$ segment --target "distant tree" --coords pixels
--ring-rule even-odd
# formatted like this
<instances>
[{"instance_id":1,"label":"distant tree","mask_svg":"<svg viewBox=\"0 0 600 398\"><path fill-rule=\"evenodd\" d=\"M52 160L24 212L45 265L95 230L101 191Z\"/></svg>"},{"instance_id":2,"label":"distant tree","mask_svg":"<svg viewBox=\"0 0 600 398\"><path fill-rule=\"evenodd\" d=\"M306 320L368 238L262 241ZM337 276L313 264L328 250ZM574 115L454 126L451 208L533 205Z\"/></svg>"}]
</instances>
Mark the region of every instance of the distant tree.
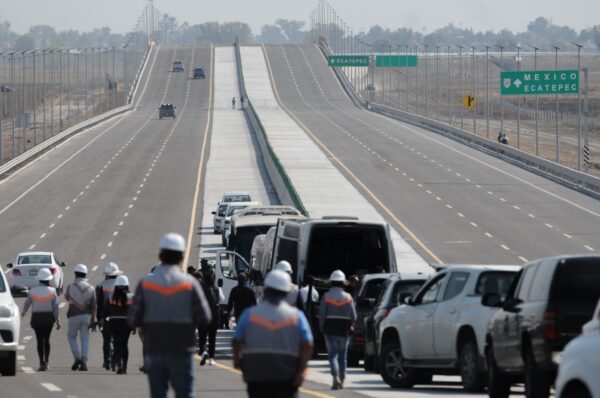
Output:
<instances>
[{"instance_id":1,"label":"distant tree","mask_svg":"<svg viewBox=\"0 0 600 398\"><path fill-rule=\"evenodd\" d=\"M19 51L27 51L31 50L35 48L35 42L32 37L26 34L17 38L15 45L15 49Z\"/></svg>"},{"instance_id":2,"label":"distant tree","mask_svg":"<svg viewBox=\"0 0 600 398\"><path fill-rule=\"evenodd\" d=\"M304 33L302 30L305 25L304 21L277 19L276 23L281 29L286 37L288 42L295 43L300 43L304 41Z\"/></svg>"},{"instance_id":3,"label":"distant tree","mask_svg":"<svg viewBox=\"0 0 600 398\"><path fill-rule=\"evenodd\" d=\"M37 46L41 48L45 48L50 47L50 43L56 38L57 34L54 28L48 25L35 25L30 28L28 33L35 41Z\"/></svg>"},{"instance_id":4,"label":"distant tree","mask_svg":"<svg viewBox=\"0 0 600 398\"><path fill-rule=\"evenodd\" d=\"M287 38L283 33L280 27L276 25L264 25L261 29L261 33L256 39L258 42L272 44L279 44L287 42Z\"/></svg>"}]
</instances>

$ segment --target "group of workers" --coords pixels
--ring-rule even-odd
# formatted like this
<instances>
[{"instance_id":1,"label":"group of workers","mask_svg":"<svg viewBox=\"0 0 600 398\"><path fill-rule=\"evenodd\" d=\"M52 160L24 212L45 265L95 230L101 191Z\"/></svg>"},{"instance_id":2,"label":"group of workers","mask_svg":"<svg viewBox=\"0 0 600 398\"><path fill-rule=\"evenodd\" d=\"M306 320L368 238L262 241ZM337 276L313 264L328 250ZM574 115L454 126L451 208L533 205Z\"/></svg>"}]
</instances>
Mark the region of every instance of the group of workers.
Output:
<instances>
[{"instance_id":1,"label":"group of workers","mask_svg":"<svg viewBox=\"0 0 600 398\"><path fill-rule=\"evenodd\" d=\"M219 303L223 301L222 293L215 283L215 267L203 260L200 271L191 275L181 269L187 244L181 235L170 233L161 238L159 254L160 264L138 282L134 295L130 293L128 280L114 263L107 264L104 270L105 279L95 289L87 280L87 267L79 263L75 268L75 281L65 289L65 298L68 302L68 338L74 361L71 370L88 371L89 333L99 327L103 337L103 367L121 374L127 373L129 335L138 331L143 343L144 370L148 376L151 397L166 397L170 384L177 398L194 397L194 354L196 350L196 331L199 337L202 355L201 364L214 364L215 339L219 321ZM313 350L313 336L309 322L298 304L315 299L315 290L292 284L292 269L288 262L280 262L265 278L263 299L258 303L243 274L238 279L238 286L232 290L228 304L228 312L233 309L237 322L232 343L234 367L242 371L249 397L295 397L306 376L307 365ZM356 317L352 296L343 290L346 280L344 272L336 270L330 276L331 289L322 298L319 310L319 326L325 338L333 381L332 389L343 388L348 340ZM31 289L22 312L23 317L31 307L31 325L35 332L41 372L48 369L51 330L55 327L61 329L57 290L50 286L52 276L49 270L41 269L36 276L40 284ZM207 338L209 349L204 351Z\"/></svg>"}]
</instances>

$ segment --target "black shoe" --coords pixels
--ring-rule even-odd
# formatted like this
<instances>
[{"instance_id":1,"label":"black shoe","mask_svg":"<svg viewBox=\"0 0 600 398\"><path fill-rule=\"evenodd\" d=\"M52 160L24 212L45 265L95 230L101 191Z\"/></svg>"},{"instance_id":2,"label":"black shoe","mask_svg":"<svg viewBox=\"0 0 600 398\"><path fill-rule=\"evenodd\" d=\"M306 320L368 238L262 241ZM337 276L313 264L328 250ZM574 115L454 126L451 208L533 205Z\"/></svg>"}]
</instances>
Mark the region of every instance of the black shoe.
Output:
<instances>
[{"instance_id":1,"label":"black shoe","mask_svg":"<svg viewBox=\"0 0 600 398\"><path fill-rule=\"evenodd\" d=\"M103 364L103 366L105 369L106 370L110 370L110 366L109 362L105 361Z\"/></svg>"},{"instance_id":2,"label":"black shoe","mask_svg":"<svg viewBox=\"0 0 600 398\"><path fill-rule=\"evenodd\" d=\"M80 359L76 359L73 364L71 368L72 371L76 371L82 364L82 361Z\"/></svg>"},{"instance_id":3,"label":"black shoe","mask_svg":"<svg viewBox=\"0 0 600 398\"><path fill-rule=\"evenodd\" d=\"M147 373L147 370L145 366L142 366L139 368L140 372L145 373Z\"/></svg>"},{"instance_id":4,"label":"black shoe","mask_svg":"<svg viewBox=\"0 0 600 398\"><path fill-rule=\"evenodd\" d=\"M117 370L117 374L118 374L122 375L127 373L126 369L124 368L120 368Z\"/></svg>"},{"instance_id":5,"label":"black shoe","mask_svg":"<svg viewBox=\"0 0 600 398\"><path fill-rule=\"evenodd\" d=\"M116 363L112 363L110 366L111 371L113 371L113 372L117 370L117 366Z\"/></svg>"},{"instance_id":6,"label":"black shoe","mask_svg":"<svg viewBox=\"0 0 600 398\"><path fill-rule=\"evenodd\" d=\"M81 361L81 363L78 370L81 371L88 371L88 370L87 366L85 362Z\"/></svg>"}]
</instances>

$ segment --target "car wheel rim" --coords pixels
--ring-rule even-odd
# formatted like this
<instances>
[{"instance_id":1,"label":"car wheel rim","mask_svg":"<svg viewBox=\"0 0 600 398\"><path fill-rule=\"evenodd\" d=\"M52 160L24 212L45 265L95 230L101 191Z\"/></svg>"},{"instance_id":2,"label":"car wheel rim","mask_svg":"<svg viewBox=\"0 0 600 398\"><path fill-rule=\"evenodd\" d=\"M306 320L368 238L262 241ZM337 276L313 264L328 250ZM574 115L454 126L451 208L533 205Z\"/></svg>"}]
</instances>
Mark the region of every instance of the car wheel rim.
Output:
<instances>
[{"instance_id":1,"label":"car wheel rim","mask_svg":"<svg viewBox=\"0 0 600 398\"><path fill-rule=\"evenodd\" d=\"M389 352L386 357L385 362L385 367L386 373L395 379L401 380L405 377L406 373L401 364L400 350L396 349Z\"/></svg>"},{"instance_id":2,"label":"car wheel rim","mask_svg":"<svg viewBox=\"0 0 600 398\"><path fill-rule=\"evenodd\" d=\"M466 383L470 383L474 380L476 371L475 359L472 351L468 350L463 356L462 371L462 377Z\"/></svg>"}]
</instances>

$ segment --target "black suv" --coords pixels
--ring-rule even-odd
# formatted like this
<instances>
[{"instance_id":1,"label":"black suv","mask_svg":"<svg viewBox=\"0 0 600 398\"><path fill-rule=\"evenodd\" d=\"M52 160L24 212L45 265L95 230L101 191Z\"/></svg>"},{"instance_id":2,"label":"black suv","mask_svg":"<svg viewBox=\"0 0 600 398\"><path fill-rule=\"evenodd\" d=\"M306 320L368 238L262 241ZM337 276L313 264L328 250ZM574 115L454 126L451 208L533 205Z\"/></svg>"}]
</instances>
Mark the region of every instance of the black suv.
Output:
<instances>
[{"instance_id":1,"label":"black suv","mask_svg":"<svg viewBox=\"0 0 600 398\"><path fill-rule=\"evenodd\" d=\"M493 293L485 294L482 300L483 305L501 308L490 321L486 338L486 356L488 371L488 392L491 398L509 397L510 385L524 380L527 397L548 397L555 378L562 351L568 342L581 333L582 327L592 316L600 295L600 256L562 256L546 259L538 260L525 265L515 279L505 298Z\"/></svg>"},{"instance_id":2,"label":"black suv","mask_svg":"<svg viewBox=\"0 0 600 398\"><path fill-rule=\"evenodd\" d=\"M159 119L161 119L164 117L171 117L175 120L175 107L171 104L162 104L159 108Z\"/></svg>"},{"instance_id":3,"label":"black suv","mask_svg":"<svg viewBox=\"0 0 600 398\"><path fill-rule=\"evenodd\" d=\"M205 73L203 68L202 67L194 68L193 79L205 79Z\"/></svg>"}]
</instances>

